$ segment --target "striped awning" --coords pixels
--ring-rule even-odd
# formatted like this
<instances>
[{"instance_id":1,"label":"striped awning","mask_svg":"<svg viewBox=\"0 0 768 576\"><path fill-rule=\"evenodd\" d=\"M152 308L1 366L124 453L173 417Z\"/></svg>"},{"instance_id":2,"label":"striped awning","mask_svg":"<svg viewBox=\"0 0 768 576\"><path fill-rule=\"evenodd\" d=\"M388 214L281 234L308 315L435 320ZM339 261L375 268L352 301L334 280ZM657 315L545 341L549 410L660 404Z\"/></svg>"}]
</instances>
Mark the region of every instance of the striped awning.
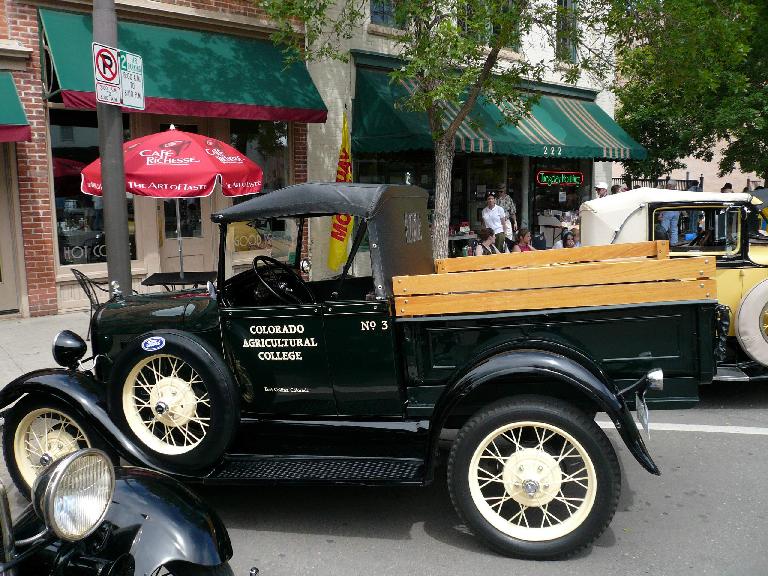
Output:
<instances>
[{"instance_id":1,"label":"striped awning","mask_svg":"<svg viewBox=\"0 0 768 576\"><path fill-rule=\"evenodd\" d=\"M635 141L593 101L561 96L542 95L532 107L530 113L514 125L505 121L505 104L500 107L480 97L469 115L461 124L456 135L456 150L470 153L489 153L536 157L573 158L587 158L603 160L643 159L646 155L645 149ZM427 150L433 148L427 114L405 110L400 103L417 89L417 81L409 80L393 83L385 70L358 67L354 108L352 140L353 154L366 153L387 153L411 150ZM455 119L458 109L454 104L446 104L442 127L446 127Z\"/></svg>"},{"instance_id":2,"label":"striped awning","mask_svg":"<svg viewBox=\"0 0 768 576\"><path fill-rule=\"evenodd\" d=\"M526 155L542 157L590 158L609 160L642 159L646 157L646 150L629 136L608 114L593 101L557 96L542 95L532 108L529 114L514 126L508 125L506 130L518 133L525 141Z\"/></svg>"}]
</instances>

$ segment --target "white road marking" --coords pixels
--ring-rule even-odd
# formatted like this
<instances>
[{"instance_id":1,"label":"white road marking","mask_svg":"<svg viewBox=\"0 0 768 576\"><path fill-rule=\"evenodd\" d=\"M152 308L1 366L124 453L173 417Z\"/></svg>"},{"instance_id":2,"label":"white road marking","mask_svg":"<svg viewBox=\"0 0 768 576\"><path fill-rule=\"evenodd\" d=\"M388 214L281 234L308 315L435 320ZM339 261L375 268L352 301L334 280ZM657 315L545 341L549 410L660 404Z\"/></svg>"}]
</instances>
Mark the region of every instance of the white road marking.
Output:
<instances>
[{"instance_id":1,"label":"white road marking","mask_svg":"<svg viewBox=\"0 0 768 576\"><path fill-rule=\"evenodd\" d=\"M650 423L650 430L655 431L667 431L686 432L709 433L734 434L768 436L768 428L764 427L730 426L725 426L698 424L658 423ZM606 429L611 429L615 428L611 421L596 421L600 427ZM639 429L640 424L636 423Z\"/></svg>"}]
</instances>

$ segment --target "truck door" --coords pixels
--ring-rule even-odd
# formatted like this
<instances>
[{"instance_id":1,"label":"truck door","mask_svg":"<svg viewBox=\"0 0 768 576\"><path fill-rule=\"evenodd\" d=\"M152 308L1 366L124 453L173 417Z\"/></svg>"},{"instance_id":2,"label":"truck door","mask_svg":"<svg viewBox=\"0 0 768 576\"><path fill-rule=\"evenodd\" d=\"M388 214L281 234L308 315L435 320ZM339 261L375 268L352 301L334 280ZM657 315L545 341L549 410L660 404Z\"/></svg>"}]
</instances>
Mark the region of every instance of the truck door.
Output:
<instances>
[{"instance_id":1,"label":"truck door","mask_svg":"<svg viewBox=\"0 0 768 576\"><path fill-rule=\"evenodd\" d=\"M400 391L395 353L394 325L386 301L327 301L323 305L325 336L330 374L339 413L343 415L403 415L403 400Z\"/></svg>"},{"instance_id":2,"label":"truck door","mask_svg":"<svg viewBox=\"0 0 768 576\"><path fill-rule=\"evenodd\" d=\"M321 305L278 306L243 308L226 308L222 310L222 327L225 349L238 381L243 388L244 410L256 414L290 414L335 415L337 411L332 388L329 382Z\"/></svg>"}]
</instances>

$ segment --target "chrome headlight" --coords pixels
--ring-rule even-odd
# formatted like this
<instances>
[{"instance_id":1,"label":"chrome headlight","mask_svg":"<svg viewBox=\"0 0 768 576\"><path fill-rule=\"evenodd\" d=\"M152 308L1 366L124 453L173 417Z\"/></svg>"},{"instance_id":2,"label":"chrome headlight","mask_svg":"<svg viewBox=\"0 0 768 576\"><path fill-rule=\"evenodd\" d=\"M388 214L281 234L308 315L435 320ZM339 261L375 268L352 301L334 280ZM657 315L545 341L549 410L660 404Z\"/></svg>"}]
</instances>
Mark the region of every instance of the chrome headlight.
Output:
<instances>
[{"instance_id":1,"label":"chrome headlight","mask_svg":"<svg viewBox=\"0 0 768 576\"><path fill-rule=\"evenodd\" d=\"M55 463L36 479L33 489L33 503L36 511L46 524L59 538L69 541L77 541L90 535L102 522L113 496L115 480L114 468L109 458L104 452L94 449L85 449L68 455Z\"/></svg>"}]
</instances>

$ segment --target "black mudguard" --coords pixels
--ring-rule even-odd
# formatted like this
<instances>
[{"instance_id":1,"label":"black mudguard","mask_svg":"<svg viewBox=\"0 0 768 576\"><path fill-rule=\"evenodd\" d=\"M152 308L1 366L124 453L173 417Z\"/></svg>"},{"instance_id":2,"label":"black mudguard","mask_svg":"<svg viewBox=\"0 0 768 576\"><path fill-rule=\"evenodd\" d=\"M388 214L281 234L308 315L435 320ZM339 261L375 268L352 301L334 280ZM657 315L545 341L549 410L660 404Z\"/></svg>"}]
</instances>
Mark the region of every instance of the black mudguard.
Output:
<instances>
[{"instance_id":1,"label":"black mudguard","mask_svg":"<svg viewBox=\"0 0 768 576\"><path fill-rule=\"evenodd\" d=\"M507 382L513 395L515 382L525 382L527 377L533 376L551 381L555 380L573 387L574 391L589 398L608 414L628 448L640 464L649 472L660 476L660 470L653 460L639 433L627 404L605 377L589 370L583 365L575 360L556 353L538 350L515 350L496 354L480 362L459 377L441 399L435 410L432 445L436 447L440 432L453 409L460 401L485 384L501 381ZM542 387L542 394L546 396L546 388Z\"/></svg>"},{"instance_id":2,"label":"black mudguard","mask_svg":"<svg viewBox=\"0 0 768 576\"><path fill-rule=\"evenodd\" d=\"M103 524L85 540L72 544L59 541L51 541L19 566L19 575L72 573L73 569L77 574L118 573L130 573L138 576L153 575L159 567L179 562L208 567L217 566L232 558L232 547L227 530L219 518L202 500L180 483L167 476L149 470L129 467L116 469L116 480L114 497ZM16 538L35 534L42 526L41 522L29 506L15 522ZM133 564L136 571L125 570L126 563Z\"/></svg>"},{"instance_id":3,"label":"black mudguard","mask_svg":"<svg viewBox=\"0 0 768 576\"><path fill-rule=\"evenodd\" d=\"M49 397L53 397L66 403L81 417L97 428L107 443L121 456L133 464L144 466L166 473L172 473L163 461L148 454L130 440L111 419L108 412L105 386L97 381L90 372L54 368L35 371L21 376L8 384L0 392L0 413L5 412L9 406L25 394L38 394ZM200 474L208 472L201 469ZM179 477L178 472L172 475Z\"/></svg>"}]
</instances>

